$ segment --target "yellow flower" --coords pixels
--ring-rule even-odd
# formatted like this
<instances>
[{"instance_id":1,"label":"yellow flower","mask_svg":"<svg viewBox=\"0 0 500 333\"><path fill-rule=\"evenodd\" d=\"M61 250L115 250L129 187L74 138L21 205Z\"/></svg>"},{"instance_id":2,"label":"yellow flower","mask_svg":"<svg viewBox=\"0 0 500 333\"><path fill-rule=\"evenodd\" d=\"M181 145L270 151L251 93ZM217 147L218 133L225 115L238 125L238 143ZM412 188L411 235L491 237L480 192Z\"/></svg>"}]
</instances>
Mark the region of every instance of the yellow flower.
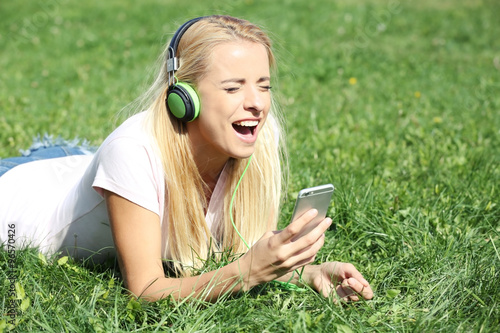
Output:
<instances>
[{"instance_id":1,"label":"yellow flower","mask_svg":"<svg viewBox=\"0 0 500 333\"><path fill-rule=\"evenodd\" d=\"M433 120L434 123L438 124L443 122L443 119L441 117L437 116L438 117L434 117Z\"/></svg>"},{"instance_id":2,"label":"yellow flower","mask_svg":"<svg viewBox=\"0 0 500 333\"><path fill-rule=\"evenodd\" d=\"M421 96L421 92L420 91L416 91L414 94L414 95L416 98L420 98Z\"/></svg>"},{"instance_id":3,"label":"yellow flower","mask_svg":"<svg viewBox=\"0 0 500 333\"><path fill-rule=\"evenodd\" d=\"M355 77L351 77L349 80L349 84L354 85L357 83L357 79Z\"/></svg>"}]
</instances>

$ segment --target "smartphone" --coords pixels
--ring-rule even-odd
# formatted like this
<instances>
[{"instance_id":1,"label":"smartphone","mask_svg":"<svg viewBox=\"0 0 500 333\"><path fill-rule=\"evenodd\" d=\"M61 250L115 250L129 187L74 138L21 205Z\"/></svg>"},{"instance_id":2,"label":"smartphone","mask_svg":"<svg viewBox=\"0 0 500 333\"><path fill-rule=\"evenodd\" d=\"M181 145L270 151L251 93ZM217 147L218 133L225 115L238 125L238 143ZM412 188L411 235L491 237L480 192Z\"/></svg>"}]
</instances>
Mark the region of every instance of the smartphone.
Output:
<instances>
[{"instance_id":1,"label":"smartphone","mask_svg":"<svg viewBox=\"0 0 500 333\"><path fill-rule=\"evenodd\" d=\"M291 220L292 221L299 217L309 210L314 208L314 209L318 210L318 214L304 229L296 239L299 238L308 233L318 225L326 216L334 190L334 186L331 184L327 184L304 189L302 189L298 194Z\"/></svg>"}]
</instances>

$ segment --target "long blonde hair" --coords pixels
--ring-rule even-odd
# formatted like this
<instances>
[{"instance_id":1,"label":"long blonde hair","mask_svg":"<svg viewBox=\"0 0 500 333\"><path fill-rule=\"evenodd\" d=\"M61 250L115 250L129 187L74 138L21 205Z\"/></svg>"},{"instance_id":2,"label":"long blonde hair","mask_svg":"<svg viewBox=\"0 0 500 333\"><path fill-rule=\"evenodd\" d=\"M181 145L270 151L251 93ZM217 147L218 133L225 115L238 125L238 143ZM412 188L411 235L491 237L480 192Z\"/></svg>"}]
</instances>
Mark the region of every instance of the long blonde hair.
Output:
<instances>
[{"instance_id":1,"label":"long blonde hair","mask_svg":"<svg viewBox=\"0 0 500 333\"><path fill-rule=\"evenodd\" d=\"M215 253L229 250L235 253L245 253L247 248L234 229L229 214L233 214L235 225L248 244L253 244L267 231L276 228L279 210L283 172L281 163L284 144L281 132L281 119L277 112L277 105L271 95L271 109L268 119L260 132L252 159L235 195L233 211L229 211L231 197L249 159L230 159L226 165L227 178L220 226L217 239L213 237L205 220L205 211L209 208L205 195L206 186L201 177L193 158L185 125L169 113L164 102L169 84L164 60L155 81L146 94L149 98L148 111L148 126L157 145L164 169L166 194L165 201L165 215L162 222L163 258L171 259L170 265L178 275L190 275L190 268L200 268L208 257ZM205 17L194 24L184 33L178 46L177 55L180 60L180 66L176 74L177 79L195 86L206 73L214 47L222 43L243 40L262 44L266 48L271 69L275 70L275 59L271 49L271 42L268 36L257 26L247 21L227 16L216 16ZM168 44L161 58L166 59Z\"/></svg>"}]
</instances>

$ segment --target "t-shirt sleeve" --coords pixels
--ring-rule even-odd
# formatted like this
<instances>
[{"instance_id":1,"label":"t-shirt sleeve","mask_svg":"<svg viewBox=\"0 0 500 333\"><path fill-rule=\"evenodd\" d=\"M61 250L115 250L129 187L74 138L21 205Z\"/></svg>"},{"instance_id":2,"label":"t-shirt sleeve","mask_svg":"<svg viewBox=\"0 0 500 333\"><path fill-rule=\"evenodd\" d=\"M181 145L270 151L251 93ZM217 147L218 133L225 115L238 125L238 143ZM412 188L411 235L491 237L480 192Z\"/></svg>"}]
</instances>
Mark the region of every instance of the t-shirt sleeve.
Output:
<instances>
[{"instance_id":1,"label":"t-shirt sleeve","mask_svg":"<svg viewBox=\"0 0 500 333\"><path fill-rule=\"evenodd\" d=\"M160 217L160 170L158 170L156 161L152 151L142 144L133 139L120 137L113 140L100 148L98 152L95 177L92 186L102 197L105 190L111 191L122 197L159 215Z\"/></svg>"}]
</instances>

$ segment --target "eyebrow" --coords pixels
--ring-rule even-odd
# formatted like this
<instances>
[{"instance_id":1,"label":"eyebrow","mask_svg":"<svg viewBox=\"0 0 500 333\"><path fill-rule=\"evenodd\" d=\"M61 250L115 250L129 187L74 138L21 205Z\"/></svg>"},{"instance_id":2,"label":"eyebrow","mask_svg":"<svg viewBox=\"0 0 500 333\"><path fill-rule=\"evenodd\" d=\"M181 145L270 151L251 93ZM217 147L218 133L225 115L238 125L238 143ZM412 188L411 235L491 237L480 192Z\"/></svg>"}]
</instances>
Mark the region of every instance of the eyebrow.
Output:
<instances>
[{"instance_id":1,"label":"eyebrow","mask_svg":"<svg viewBox=\"0 0 500 333\"><path fill-rule=\"evenodd\" d=\"M221 84L230 83L237 83L241 84L245 82L245 79L241 78L230 78L232 79L228 79L221 81ZM270 77L266 76L259 78L259 80L257 80L257 83L265 82L266 81L270 81Z\"/></svg>"}]
</instances>

